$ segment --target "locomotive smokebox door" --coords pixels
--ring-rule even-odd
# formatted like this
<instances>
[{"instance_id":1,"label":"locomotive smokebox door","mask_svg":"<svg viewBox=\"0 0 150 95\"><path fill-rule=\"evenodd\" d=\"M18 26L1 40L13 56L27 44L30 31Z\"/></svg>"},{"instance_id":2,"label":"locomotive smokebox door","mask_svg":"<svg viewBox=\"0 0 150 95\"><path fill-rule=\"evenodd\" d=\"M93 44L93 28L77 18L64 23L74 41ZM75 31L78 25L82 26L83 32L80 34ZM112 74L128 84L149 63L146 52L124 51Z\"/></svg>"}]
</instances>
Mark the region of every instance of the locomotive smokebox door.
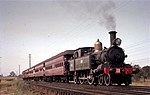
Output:
<instances>
[{"instance_id":1,"label":"locomotive smokebox door","mask_svg":"<svg viewBox=\"0 0 150 95\"><path fill-rule=\"evenodd\" d=\"M116 38L116 33L118 32L114 31L111 31L109 32L110 36L110 46L112 46L114 38L115 40Z\"/></svg>"}]
</instances>

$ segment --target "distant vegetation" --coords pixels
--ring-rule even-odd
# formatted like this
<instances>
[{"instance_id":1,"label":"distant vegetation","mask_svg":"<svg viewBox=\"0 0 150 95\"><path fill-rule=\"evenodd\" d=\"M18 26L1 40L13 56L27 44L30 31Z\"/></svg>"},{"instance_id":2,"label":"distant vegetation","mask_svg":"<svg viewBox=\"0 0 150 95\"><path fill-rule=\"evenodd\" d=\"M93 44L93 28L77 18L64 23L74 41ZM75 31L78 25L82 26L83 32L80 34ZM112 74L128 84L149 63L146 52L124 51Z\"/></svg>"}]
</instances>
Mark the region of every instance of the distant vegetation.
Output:
<instances>
[{"instance_id":1,"label":"distant vegetation","mask_svg":"<svg viewBox=\"0 0 150 95\"><path fill-rule=\"evenodd\" d=\"M140 70L141 71L137 74L133 76L133 80L135 81L139 81L139 80L143 79L144 83L146 80L146 79L150 79L150 66L145 66L141 68L139 65L135 65L134 67L138 67Z\"/></svg>"},{"instance_id":2,"label":"distant vegetation","mask_svg":"<svg viewBox=\"0 0 150 95\"><path fill-rule=\"evenodd\" d=\"M3 77L3 74L0 74L0 77Z\"/></svg>"},{"instance_id":3,"label":"distant vegetation","mask_svg":"<svg viewBox=\"0 0 150 95\"><path fill-rule=\"evenodd\" d=\"M9 77L16 77L17 76L14 71L11 71Z\"/></svg>"},{"instance_id":4,"label":"distant vegetation","mask_svg":"<svg viewBox=\"0 0 150 95\"><path fill-rule=\"evenodd\" d=\"M5 79L4 77L2 81L1 79L0 86L0 95L41 95L37 93L30 92L30 88L29 85L26 84L21 80L15 77L5 77Z\"/></svg>"}]
</instances>

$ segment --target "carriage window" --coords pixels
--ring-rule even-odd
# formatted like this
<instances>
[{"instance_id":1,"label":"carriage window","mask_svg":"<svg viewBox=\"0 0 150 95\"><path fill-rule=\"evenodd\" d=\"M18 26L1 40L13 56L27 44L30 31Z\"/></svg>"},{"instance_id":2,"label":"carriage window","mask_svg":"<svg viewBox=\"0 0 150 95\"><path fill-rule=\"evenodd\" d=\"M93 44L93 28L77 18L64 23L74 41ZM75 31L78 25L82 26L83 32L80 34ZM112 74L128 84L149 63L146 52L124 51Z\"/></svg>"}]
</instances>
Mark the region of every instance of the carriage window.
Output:
<instances>
[{"instance_id":1,"label":"carriage window","mask_svg":"<svg viewBox=\"0 0 150 95\"><path fill-rule=\"evenodd\" d=\"M52 66L49 66L45 68L46 70L51 69L52 69Z\"/></svg>"},{"instance_id":2,"label":"carriage window","mask_svg":"<svg viewBox=\"0 0 150 95\"><path fill-rule=\"evenodd\" d=\"M63 66L63 63L59 63L55 65L55 69L56 68Z\"/></svg>"},{"instance_id":3,"label":"carriage window","mask_svg":"<svg viewBox=\"0 0 150 95\"><path fill-rule=\"evenodd\" d=\"M35 70L35 72L38 72L38 70Z\"/></svg>"}]
</instances>

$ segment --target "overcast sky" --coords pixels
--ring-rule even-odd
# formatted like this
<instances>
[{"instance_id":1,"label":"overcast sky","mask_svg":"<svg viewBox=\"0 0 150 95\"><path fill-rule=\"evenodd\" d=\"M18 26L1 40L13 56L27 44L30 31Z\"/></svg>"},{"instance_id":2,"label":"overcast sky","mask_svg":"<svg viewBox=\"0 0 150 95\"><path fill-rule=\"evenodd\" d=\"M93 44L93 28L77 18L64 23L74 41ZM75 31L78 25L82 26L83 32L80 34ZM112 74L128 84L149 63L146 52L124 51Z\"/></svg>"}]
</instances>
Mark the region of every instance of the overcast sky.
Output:
<instances>
[{"instance_id":1,"label":"overcast sky","mask_svg":"<svg viewBox=\"0 0 150 95\"><path fill-rule=\"evenodd\" d=\"M122 43L121 47L123 47L128 57L126 60L127 63L138 64L142 66L150 65L150 4L150 0L110 0L112 1L104 0L0 0L0 62L0 74L8 75L10 71L15 71L18 75L18 65L21 65L21 72L29 67L28 62L28 58L29 54L32 54L32 66L65 50L69 50L76 49L80 47L90 46L94 46L95 41L99 38L103 45L103 46L109 47L109 36L108 32L111 30L115 30L118 32L116 36L122 39Z\"/></svg>"}]
</instances>

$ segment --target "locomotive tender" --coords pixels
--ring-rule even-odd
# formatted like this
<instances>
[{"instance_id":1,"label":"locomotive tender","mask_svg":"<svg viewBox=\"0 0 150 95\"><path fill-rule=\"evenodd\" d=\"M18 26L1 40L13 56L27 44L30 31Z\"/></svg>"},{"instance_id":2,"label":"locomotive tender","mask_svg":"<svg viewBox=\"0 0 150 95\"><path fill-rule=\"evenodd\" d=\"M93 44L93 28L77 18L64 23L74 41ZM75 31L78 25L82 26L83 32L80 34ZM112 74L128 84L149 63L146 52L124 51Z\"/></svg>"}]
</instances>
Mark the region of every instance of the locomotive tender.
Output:
<instances>
[{"instance_id":1,"label":"locomotive tender","mask_svg":"<svg viewBox=\"0 0 150 95\"><path fill-rule=\"evenodd\" d=\"M38 64L24 71L23 72L23 79L27 80L31 80L40 81L38 80L51 82L55 81L60 82L67 82L72 81L77 84L81 84L85 83L92 84L107 85L116 84L120 85L123 83L127 86L131 83L131 79L132 75L138 73L139 69L134 68L129 64L125 64L124 60L127 55L125 55L124 50L120 47L119 47L121 43L121 39L120 38L116 38L116 31L111 31L109 32L110 36L110 46L111 47L102 49L102 44L98 39L94 47L85 47L79 48L75 50L68 50L61 53Z\"/></svg>"}]
</instances>

